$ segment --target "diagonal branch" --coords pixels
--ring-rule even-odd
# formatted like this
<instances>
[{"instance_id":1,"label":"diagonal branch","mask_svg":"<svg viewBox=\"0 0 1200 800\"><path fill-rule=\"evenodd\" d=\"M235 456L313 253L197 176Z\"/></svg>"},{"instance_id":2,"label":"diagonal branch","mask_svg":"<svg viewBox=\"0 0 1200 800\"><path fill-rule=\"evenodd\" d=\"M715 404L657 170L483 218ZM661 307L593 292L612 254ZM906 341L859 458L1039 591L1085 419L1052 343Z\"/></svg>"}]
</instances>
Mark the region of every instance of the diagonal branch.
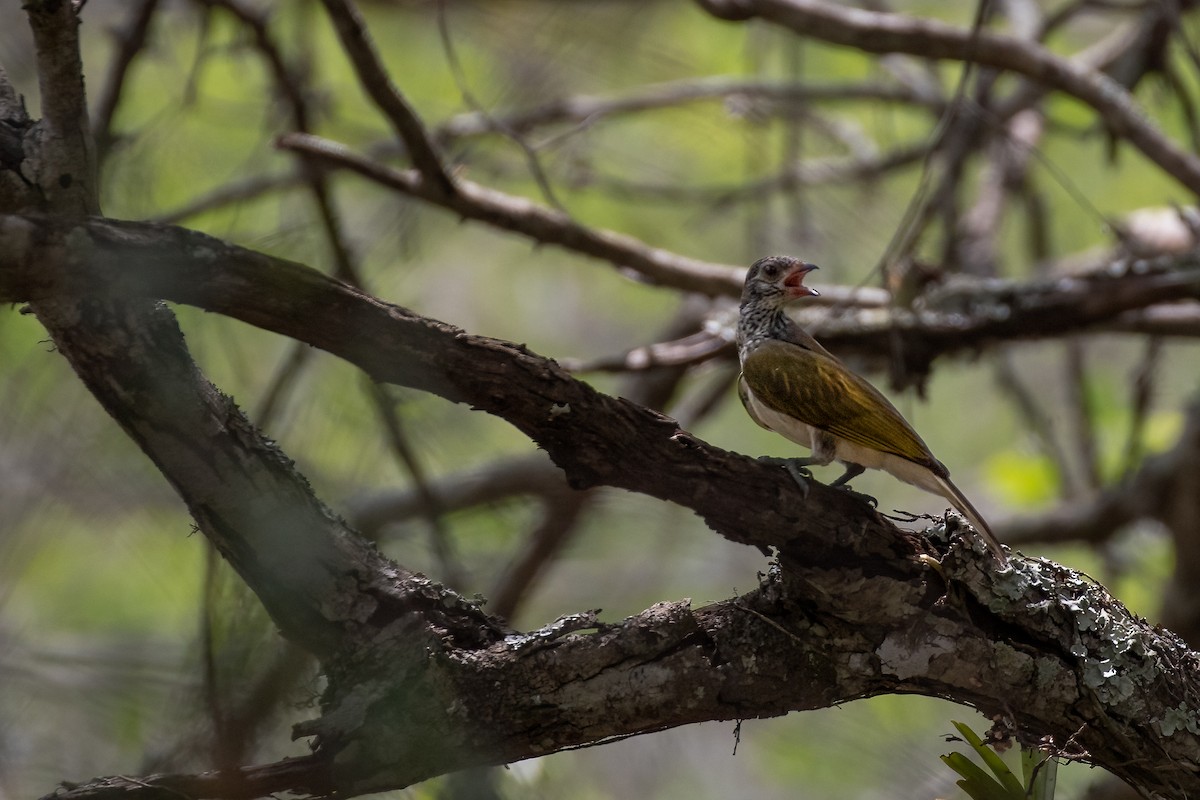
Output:
<instances>
[{"instance_id":1,"label":"diagonal branch","mask_svg":"<svg viewBox=\"0 0 1200 800\"><path fill-rule=\"evenodd\" d=\"M744 269L684 257L645 244L629 236L583 226L562 213L536 204L522 197L510 195L464 180L458 180L456 194L447 197L432 189L419 172L397 170L355 153L339 143L311 135L289 134L278 139L279 146L302 154L325 165L347 169L387 187L438 205L460 215L529 237L539 243L552 244L608 261L651 283L709 295L739 296L744 276ZM886 294L879 290L836 291L828 293L821 287L822 295L830 302L845 302L858 297L875 306L886 302Z\"/></svg>"},{"instance_id":2,"label":"diagonal branch","mask_svg":"<svg viewBox=\"0 0 1200 800\"><path fill-rule=\"evenodd\" d=\"M232 559L267 558L269 570L242 570L258 592L268 580L315 593L294 602L335 617L336 647L316 639L330 679L319 718L296 726L297 736L317 736L316 767L309 761L297 790L344 796L399 787L462 767L506 762L701 720L769 716L882 693L914 692L946 697L1012 718L1023 739L1076 739L1090 759L1151 792L1176 798L1200 792L1194 713L1200 658L1175 637L1131 615L1099 586L1054 564L1013 558L1013 568L1000 573L957 538L936 542L898 531L852 495L814 483L803 500L783 473L698 441L665 417L587 386L522 346L476 336L383 302L313 270L176 228L98 220L71 222L11 215L0 219L0 300L45 302L52 298L163 297L207 308L313 344L356 363L377 379L423 389L504 418L546 450L577 487L606 483L684 504L730 540L779 550L780 563L757 591L703 608L665 602L614 626L582 613L526 635L505 634L458 597L381 559L325 513L306 486L262 483L264 462L291 469L221 397L224 419L193 419L192 409L208 390L182 375L166 375L174 397L145 403L145 375L109 363L107 407L135 403L147 419L131 432L145 440L147 425L165 426L177 454L148 450L185 495L230 513L201 521ZM182 790L195 797L250 797L180 775L102 780L56 793L58 798L151 797ZM214 465L225 482L183 486L173 458L191 462L214 456L238 461ZM91 331L119 359L138 360L153 342L112 343ZM317 551L295 553L297 528ZM932 571L914 553L941 558ZM284 613L285 631L304 624Z\"/></svg>"},{"instance_id":3,"label":"diagonal branch","mask_svg":"<svg viewBox=\"0 0 1200 800\"><path fill-rule=\"evenodd\" d=\"M1043 85L1067 93L1094 108L1114 135L1125 137L1150 160L1195 193L1200 194L1200 159L1178 146L1149 121L1128 92L1111 77L1054 54L1038 44L1012 36L987 32L977 33L932 19L917 19L897 14L876 12L814 0L697 0L698 4L715 16L736 21L760 17L792 30L798 34L874 53L904 53L931 59L955 59L1017 73Z\"/></svg>"},{"instance_id":4,"label":"diagonal branch","mask_svg":"<svg viewBox=\"0 0 1200 800\"><path fill-rule=\"evenodd\" d=\"M363 24L359 11L347 0L324 0L324 5L336 29L344 50L353 64L361 85L391 123L396 133L405 144L414 165L427 181L430 190L444 196L452 196L455 192L454 182L442 163L417 114L392 82Z\"/></svg>"},{"instance_id":5,"label":"diagonal branch","mask_svg":"<svg viewBox=\"0 0 1200 800\"><path fill-rule=\"evenodd\" d=\"M554 244L610 261L634 271L653 283L711 295L739 293L745 271L680 256L644 245L629 237L613 232L590 229L573 221L564 213L538 205L524 198L508 195L465 180L457 182L458 192L444 196L418 172L397 170L356 154L338 143L310 135L290 134L280 138L279 146L302 154L322 164L349 169L364 177L401 192L444 207L466 218L482 221L529 237L541 243Z\"/></svg>"}]
</instances>

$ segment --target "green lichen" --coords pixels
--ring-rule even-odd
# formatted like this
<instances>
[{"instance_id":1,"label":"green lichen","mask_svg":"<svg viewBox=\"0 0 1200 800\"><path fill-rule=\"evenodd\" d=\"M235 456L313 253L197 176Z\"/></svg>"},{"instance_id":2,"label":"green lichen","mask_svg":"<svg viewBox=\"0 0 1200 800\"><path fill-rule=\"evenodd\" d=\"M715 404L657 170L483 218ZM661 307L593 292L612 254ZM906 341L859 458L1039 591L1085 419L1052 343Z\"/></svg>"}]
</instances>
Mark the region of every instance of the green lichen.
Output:
<instances>
[{"instance_id":1,"label":"green lichen","mask_svg":"<svg viewBox=\"0 0 1200 800\"><path fill-rule=\"evenodd\" d=\"M1025 559L1013 562L1013 569L995 575L990 606L999 613L1014 603L1024 604L1027 609L1044 611L1047 617L1047 628L1061 635L1071 655L1078 659L1082 681L1105 702L1122 702L1134 696L1138 688L1154 677L1156 651L1143 624L1103 588L1080 573L1042 559Z\"/></svg>"},{"instance_id":2,"label":"green lichen","mask_svg":"<svg viewBox=\"0 0 1200 800\"><path fill-rule=\"evenodd\" d=\"M1170 736L1176 732L1185 730L1193 734L1200 734L1200 720L1198 720L1196 712L1181 701L1176 707L1167 710L1162 719L1156 721L1162 736Z\"/></svg>"}]
</instances>

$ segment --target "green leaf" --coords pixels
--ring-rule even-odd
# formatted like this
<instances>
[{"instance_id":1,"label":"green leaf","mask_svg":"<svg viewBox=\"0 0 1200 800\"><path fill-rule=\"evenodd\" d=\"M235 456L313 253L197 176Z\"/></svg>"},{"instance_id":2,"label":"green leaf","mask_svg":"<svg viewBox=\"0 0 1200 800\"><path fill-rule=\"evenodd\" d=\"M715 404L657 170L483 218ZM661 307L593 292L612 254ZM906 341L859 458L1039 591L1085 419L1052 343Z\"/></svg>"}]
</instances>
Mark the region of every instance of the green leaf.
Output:
<instances>
[{"instance_id":1,"label":"green leaf","mask_svg":"<svg viewBox=\"0 0 1200 800\"><path fill-rule=\"evenodd\" d=\"M1022 751L1021 760L1026 784L1029 788L1027 796L1032 800L1053 800L1056 789L1057 767L1057 761L1042 750L1031 749Z\"/></svg>"},{"instance_id":2,"label":"green leaf","mask_svg":"<svg viewBox=\"0 0 1200 800\"><path fill-rule=\"evenodd\" d=\"M940 756L944 763L961 776L962 780L956 782L958 786L974 800L1016 800L1013 796L1007 792L1004 786L994 779L984 770L962 753L954 752L948 755ZM1017 797L1023 798L1023 793Z\"/></svg>"},{"instance_id":3,"label":"green leaf","mask_svg":"<svg viewBox=\"0 0 1200 800\"><path fill-rule=\"evenodd\" d=\"M966 724L955 721L951 721L954 726L1001 782L1011 798L1026 798L1025 788L1000 757L989 747L983 744L982 740Z\"/></svg>"}]
</instances>

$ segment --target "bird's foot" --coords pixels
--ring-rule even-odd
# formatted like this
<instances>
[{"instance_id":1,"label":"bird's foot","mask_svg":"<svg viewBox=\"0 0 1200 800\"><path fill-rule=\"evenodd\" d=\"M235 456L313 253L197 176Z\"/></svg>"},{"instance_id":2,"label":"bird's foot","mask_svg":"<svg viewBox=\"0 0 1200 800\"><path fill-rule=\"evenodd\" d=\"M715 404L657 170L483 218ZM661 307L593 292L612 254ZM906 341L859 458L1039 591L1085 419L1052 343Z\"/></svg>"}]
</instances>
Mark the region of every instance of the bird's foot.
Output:
<instances>
[{"instance_id":1,"label":"bird's foot","mask_svg":"<svg viewBox=\"0 0 1200 800\"><path fill-rule=\"evenodd\" d=\"M809 491L809 481L814 478L807 466L806 460L799 458L784 458L763 456L756 459L761 463L776 466L782 466L793 479L801 491L803 497L807 498Z\"/></svg>"},{"instance_id":2,"label":"bird's foot","mask_svg":"<svg viewBox=\"0 0 1200 800\"><path fill-rule=\"evenodd\" d=\"M878 503L877 499L870 495L853 490L849 485L844 483L840 484L830 484L865 502L873 508L878 508Z\"/></svg>"}]
</instances>

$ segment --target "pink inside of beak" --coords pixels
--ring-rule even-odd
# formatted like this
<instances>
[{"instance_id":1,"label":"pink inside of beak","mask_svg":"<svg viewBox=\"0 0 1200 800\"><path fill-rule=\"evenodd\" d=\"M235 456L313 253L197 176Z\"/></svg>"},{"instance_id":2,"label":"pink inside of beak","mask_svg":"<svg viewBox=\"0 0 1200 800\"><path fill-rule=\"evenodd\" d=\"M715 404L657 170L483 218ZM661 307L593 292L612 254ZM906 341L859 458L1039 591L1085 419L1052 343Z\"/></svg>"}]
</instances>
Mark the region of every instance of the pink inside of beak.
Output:
<instances>
[{"instance_id":1,"label":"pink inside of beak","mask_svg":"<svg viewBox=\"0 0 1200 800\"><path fill-rule=\"evenodd\" d=\"M783 286L788 290L788 294L793 297L812 296L820 296L816 289L803 285L803 281L806 275L818 267L810 264L800 264L787 274L783 281Z\"/></svg>"}]
</instances>

